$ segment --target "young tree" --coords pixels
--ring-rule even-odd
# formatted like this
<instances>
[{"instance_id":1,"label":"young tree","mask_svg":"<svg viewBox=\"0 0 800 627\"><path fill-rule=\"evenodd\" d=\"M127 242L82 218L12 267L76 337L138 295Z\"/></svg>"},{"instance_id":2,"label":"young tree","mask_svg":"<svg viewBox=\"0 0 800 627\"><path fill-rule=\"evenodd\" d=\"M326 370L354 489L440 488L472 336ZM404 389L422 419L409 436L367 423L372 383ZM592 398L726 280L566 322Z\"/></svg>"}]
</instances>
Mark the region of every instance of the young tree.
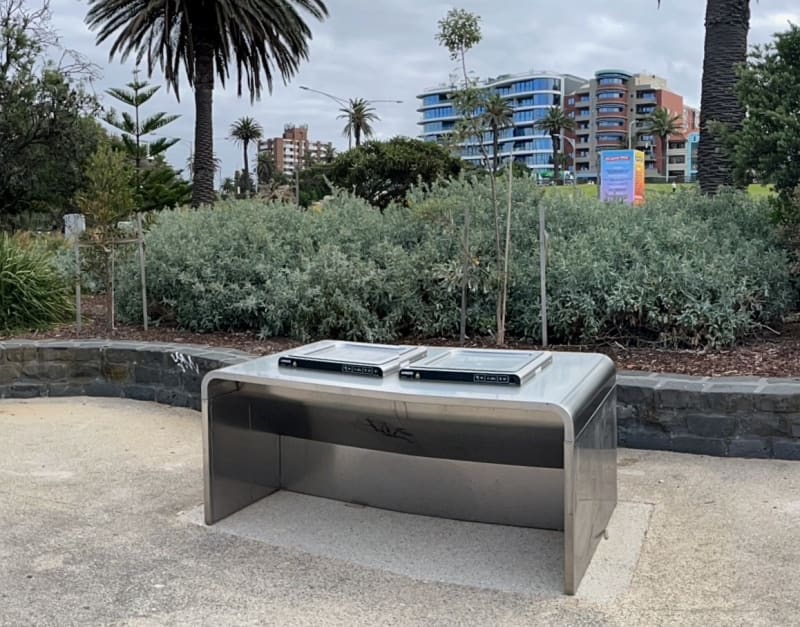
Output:
<instances>
[{"instance_id":1,"label":"young tree","mask_svg":"<svg viewBox=\"0 0 800 627\"><path fill-rule=\"evenodd\" d=\"M464 135L471 131L477 136L480 149L485 153L482 132L474 132L479 125L475 120L474 112L479 107L480 95L469 77L466 64L466 53L481 41L480 17L463 9L454 9L449 10L444 19L438 22L439 30L435 37L438 42L448 50L451 60L460 61L463 77L463 88L453 95L454 105L461 117L457 134ZM472 257L470 249L470 213L469 206L465 204L462 243L462 274L460 320L460 341L463 345L466 340L466 322L467 298L470 269L472 265Z\"/></svg>"},{"instance_id":2,"label":"young tree","mask_svg":"<svg viewBox=\"0 0 800 627\"><path fill-rule=\"evenodd\" d=\"M133 187L134 174L124 154L113 149L108 141L100 145L90 161L86 172L87 182L85 189L77 195L77 205L86 217L89 236L101 249L105 256L107 282L106 291L107 308L110 327L114 327L114 279L113 272L114 236L119 222L128 218L135 208L135 201Z\"/></svg>"},{"instance_id":3,"label":"young tree","mask_svg":"<svg viewBox=\"0 0 800 627\"><path fill-rule=\"evenodd\" d=\"M643 129L645 133L651 134L661 139L662 149L663 172L666 183L668 181L669 175L668 152L669 138L674 135L681 133L683 128L681 115L674 115L667 109L663 107L657 107L647 118Z\"/></svg>"},{"instance_id":4,"label":"young tree","mask_svg":"<svg viewBox=\"0 0 800 627\"><path fill-rule=\"evenodd\" d=\"M246 196L253 191L253 187L249 169L248 150L251 142L256 142L263 137L263 130L260 124L250 116L245 116L235 121L230 130L230 135L234 140L237 145L241 145L243 150L243 163L242 186L241 193Z\"/></svg>"},{"instance_id":5,"label":"young tree","mask_svg":"<svg viewBox=\"0 0 800 627\"><path fill-rule=\"evenodd\" d=\"M89 0L89 9L86 20L92 30L99 30L96 43L101 44L116 34L110 53L111 59L118 54L123 61L133 52L139 60L146 58L150 76L158 63L164 71L168 84L178 93L182 69L195 97L195 116L193 206L215 202L212 96L216 77L224 85L232 65L236 68L239 95L245 85L252 99L259 98L264 84L270 92L276 72L285 82L295 74L301 61L308 57L308 41L312 34L299 9L320 21L327 17L327 9L322 0L249 0L245 1L211 0L204 2L175 2L171 0Z\"/></svg>"},{"instance_id":6,"label":"young tree","mask_svg":"<svg viewBox=\"0 0 800 627\"><path fill-rule=\"evenodd\" d=\"M360 146L362 136L367 139L373 136L374 130L370 123L381 120L376 113L374 107L370 106L370 102L360 98L355 99L350 99L348 106L340 109L341 114L336 118L348 120L342 134L349 139L354 138L356 148Z\"/></svg>"},{"instance_id":7,"label":"young tree","mask_svg":"<svg viewBox=\"0 0 800 627\"><path fill-rule=\"evenodd\" d=\"M547 115L534 125L540 129L548 133L551 139L553 151L553 170L554 180L557 185L562 182L560 174L561 168L561 137L564 130L573 131L576 127L574 119L568 116L560 106L554 106L549 108Z\"/></svg>"}]
</instances>

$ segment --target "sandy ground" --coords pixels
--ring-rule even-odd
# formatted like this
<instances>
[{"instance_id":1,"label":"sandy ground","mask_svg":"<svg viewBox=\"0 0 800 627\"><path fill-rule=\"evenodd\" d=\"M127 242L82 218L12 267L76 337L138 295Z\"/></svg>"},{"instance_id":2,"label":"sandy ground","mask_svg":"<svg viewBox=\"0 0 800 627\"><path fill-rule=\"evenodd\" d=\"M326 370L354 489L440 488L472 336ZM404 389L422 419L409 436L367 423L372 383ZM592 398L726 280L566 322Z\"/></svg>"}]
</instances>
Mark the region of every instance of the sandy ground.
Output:
<instances>
[{"instance_id":1,"label":"sandy ground","mask_svg":"<svg viewBox=\"0 0 800 627\"><path fill-rule=\"evenodd\" d=\"M209 528L201 523L202 488L200 419L196 412L130 401L76 398L0 402L0 625L133 624L230 625L800 625L800 462L728 459L620 449L620 504L576 597L561 595L560 533L457 522L387 512L281 492Z\"/></svg>"}]
</instances>

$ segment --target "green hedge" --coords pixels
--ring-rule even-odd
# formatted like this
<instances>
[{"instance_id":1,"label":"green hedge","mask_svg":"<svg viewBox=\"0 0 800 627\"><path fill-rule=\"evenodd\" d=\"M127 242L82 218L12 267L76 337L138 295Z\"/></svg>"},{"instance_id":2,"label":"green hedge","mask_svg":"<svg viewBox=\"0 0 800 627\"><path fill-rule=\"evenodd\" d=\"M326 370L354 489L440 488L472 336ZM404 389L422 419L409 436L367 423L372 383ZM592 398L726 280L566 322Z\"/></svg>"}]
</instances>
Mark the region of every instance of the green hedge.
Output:
<instances>
[{"instance_id":1,"label":"green hedge","mask_svg":"<svg viewBox=\"0 0 800 627\"><path fill-rule=\"evenodd\" d=\"M67 278L55 268L54 246L46 240L39 241L0 234L0 330L7 331L41 329L67 319L74 311L70 295L70 284Z\"/></svg>"},{"instance_id":2,"label":"green hedge","mask_svg":"<svg viewBox=\"0 0 800 627\"><path fill-rule=\"evenodd\" d=\"M410 192L407 207L390 206L382 214L359 199L339 194L320 212L298 212L292 207L244 201L219 205L213 210L163 212L147 236L148 286L152 309L195 331L253 329L265 336L290 336L302 339L333 337L386 342L405 336L455 336L458 331L461 271L459 238L464 205L472 207L472 272L470 278L469 333L490 334L495 326L494 234L487 181L461 179ZM606 338L680 346L726 345L740 339L760 324L774 322L793 305L793 293L785 257L768 220L766 204L735 193L706 199L690 191L656 197L644 207L600 203L581 194L543 194L528 180L513 185L512 253L508 332L516 337L539 339L538 205L545 203L550 237L548 287L551 342L583 342ZM135 321L139 308L136 270L121 271L120 312ZM508 192L501 183L500 198Z\"/></svg>"}]
</instances>

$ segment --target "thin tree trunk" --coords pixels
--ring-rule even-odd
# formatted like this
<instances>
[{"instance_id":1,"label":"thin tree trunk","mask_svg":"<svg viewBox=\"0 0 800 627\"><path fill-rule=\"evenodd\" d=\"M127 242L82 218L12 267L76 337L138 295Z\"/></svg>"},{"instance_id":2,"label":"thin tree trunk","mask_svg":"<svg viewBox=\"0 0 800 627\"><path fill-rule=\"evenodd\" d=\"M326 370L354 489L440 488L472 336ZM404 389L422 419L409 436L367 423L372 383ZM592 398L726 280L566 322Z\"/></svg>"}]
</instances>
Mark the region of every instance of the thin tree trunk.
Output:
<instances>
[{"instance_id":1,"label":"thin tree trunk","mask_svg":"<svg viewBox=\"0 0 800 627\"><path fill-rule=\"evenodd\" d=\"M498 136L499 130L496 123L492 123L493 143L493 173L496 177L499 165L499 140Z\"/></svg>"},{"instance_id":2,"label":"thin tree trunk","mask_svg":"<svg viewBox=\"0 0 800 627\"><path fill-rule=\"evenodd\" d=\"M554 170L554 184L558 185L560 168L559 167L559 157L560 147L557 135L551 134L551 141L553 146L553 150Z\"/></svg>"},{"instance_id":3,"label":"thin tree trunk","mask_svg":"<svg viewBox=\"0 0 800 627\"><path fill-rule=\"evenodd\" d=\"M511 234L512 202L513 166L509 168L508 193L508 200L506 220L505 242L503 254L502 299L501 319L503 323L499 326L503 332L498 334L498 345L505 345L505 337L507 310L509 274L509 263Z\"/></svg>"},{"instance_id":4,"label":"thin tree trunk","mask_svg":"<svg viewBox=\"0 0 800 627\"><path fill-rule=\"evenodd\" d=\"M250 186L249 172L248 153L248 140L243 140L243 153L244 175L244 190L243 190L245 197L249 196Z\"/></svg>"},{"instance_id":5,"label":"thin tree trunk","mask_svg":"<svg viewBox=\"0 0 800 627\"><path fill-rule=\"evenodd\" d=\"M663 146L664 173L665 183L669 182L668 157L668 144L669 138L667 137L662 138Z\"/></svg>"},{"instance_id":6,"label":"thin tree trunk","mask_svg":"<svg viewBox=\"0 0 800 627\"><path fill-rule=\"evenodd\" d=\"M701 190L708 194L716 193L720 186L734 184L733 167L727 152L720 139L710 132L709 123L713 121L723 123L733 131L740 130L744 116L744 111L733 91L737 80L735 68L737 64L745 62L747 57L747 39L750 17L750 0L707 0L706 8L704 54L701 99L700 126L700 141L698 149L698 176Z\"/></svg>"},{"instance_id":7,"label":"thin tree trunk","mask_svg":"<svg viewBox=\"0 0 800 627\"><path fill-rule=\"evenodd\" d=\"M213 95L214 81L212 48L208 43L195 41L195 84L194 88L195 102L195 152L193 164L194 168L192 202L192 206L196 208L202 205L213 205L216 198L214 186L213 115Z\"/></svg>"},{"instance_id":8,"label":"thin tree trunk","mask_svg":"<svg viewBox=\"0 0 800 627\"><path fill-rule=\"evenodd\" d=\"M360 125L354 123L355 145L357 147L359 147L361 142L361 129Z\"/></svg>"},{"instance_id":9,"label":"thin tree trunk","mask_svg":"<svg viewBox=\"0 0 800 627\"><path fill-rule=\"evenodd\" d=\"M466 339L466 320L469 272L471 263L470 246L470 212L469 203L464 203L464 212L463 247L461 296L460 315L460 344L464 346ZM464 81L464 90L468 89L469 83L465 60L465 54L466 50L463 47L460 52ZM479 146L483 146L482 137L479 140Z\"/></svg>"}]
</instances>

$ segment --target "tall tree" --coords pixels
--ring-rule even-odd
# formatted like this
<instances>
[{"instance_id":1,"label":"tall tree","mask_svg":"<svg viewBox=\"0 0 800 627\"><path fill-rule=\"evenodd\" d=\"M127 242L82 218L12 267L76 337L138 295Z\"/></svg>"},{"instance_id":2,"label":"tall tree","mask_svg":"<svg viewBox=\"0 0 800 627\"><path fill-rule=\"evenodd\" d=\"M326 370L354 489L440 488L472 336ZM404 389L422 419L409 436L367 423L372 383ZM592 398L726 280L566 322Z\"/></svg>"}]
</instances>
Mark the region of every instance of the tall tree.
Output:
<instances>
[{"instance_id":1,"label":"tall tree","mask_svg":"<svg viewBox=\"0 0 800 627\"><path fill-rule=\"evenodd\" d=\"M485 154L482 132L478 131L479 123L475 121L474 113L481 97L469 77L466 64L466 53L481 41L482 35L479 16L462 9L453 8L449 10L445 17L438 22L439 29L435 37L439 44L447 49L452 61L460 61L463 78L463 88L453 95L454 105L461 116L459 134L472 133L474 137L480 135L478 141L479 149ZM466 320L467 298L470 270L472 266L472 256L470 250L470 223L471 219L469 205L465 203L463 211L464 219L462 239L462 273L460 319L460 344L464 344L466 340Z\"/></svg>"},{"instance_id":2,"label":"tall tree","mask_svg":"<svg viewBox=\"0 0 800 627\"><path fill-rule=\"evenodd\" d=\"M192 189L180 176L180 172L170 167L164 158L167 150L178 142L179 138L151 137L181 116L161 112L145 117L141 109L159 90L161 86L152 86L146 81L139 80L137 69L132 80L123 88L111 88L106 92L116 100L132 109L132 113L125 111L120 116L112 107L103 118L105 122L119 131L122 146L134 168L133 184L137 208L143 211L152 211L187 203Z\"/></svg>"},{"instance_id":3,"label":"tall tree","mask_svg":"<svg viewBox=\"0 0 800 627\"><path fill-rule=\"evenodd\" d=\"M338 119L346 119L347 121L343 131L344 136L354 139L356 148L360 146L362 135L366 140L374 135L374 130L371 123L380 120L374 109L367 100L358 98L356 99L350 99L347 107L342 107Z\"/></svg>"},{"instance_id":4,"label":"tall tree","mask_svg":"<svg viewBox=\"0 0 800 627\"><path fill-rule=\"evenodd\" d=\"M747 39L750 21L750 0L706 0L704 55L701 91L700 140L698 151L698 177L701 190L708 194L713 194L722 186L729 186L735 183L733 173L734 167L722 137L725 131L738 132L746 115L734 92L736 80L736 68L747 60Z\"/></svg>"},{"instance_id":5,"label":"tall tree","mask_svg":"<svg viewBox=\"0 0 800 627\"><path fill-rule=\"evenodd\" d=\"M548 133L552 141L553 155L553 168L554 180L557 184L561 183L560 171L561 159L560 155L561 145L561 136L565 130L570 131L575 130L576 126L574 119L568 116L560 106L554 106L549 108L546 116L535 123L536 127Z\"/></svg>"},{"instance_id":6,"label":"tall tree","mask_svg":"<svg viewBox=\"0 0 800 627\"><path fill-rule=\"evenodd\" d=\"M663 172L666 181L668 181L669 173L668 155L669 137L683 132L682 116L678 114L673 115L669 110L663 107L658 107L646 118L643 130L647 133L656 136L661 140Z\"/></svg>"},{"instance_id":7,"label":"tall tree","mask_svg":"<svg viewBox=\"0 0 800 627\"><path fill-rule=\"evenodd\" d=\"M104 134L94 119L97 109L96 99L86 93L82 85L92 68L59 47L56 33L52 30L47 2L37 7L28 0L0 0L0 226L15 228L52 228L59 225L61 216L75 208L75 195L85 181L85 167ZM58 64L48 60L47 54L54 51L62 56Z\"/></svg>"},{"instance_id":8,"label":"tall tree","mask_svg":"<svg viewBox=\"0 0 800 627\"><path fill-rule=\"evenodd\" d=\"M778 194L776 206L780 221L792 223L795 228L800 224L800 26L791 25L788 31L777 33L772 43L756 47L746 65L741 68L736 92L747 113L741 132L726 134L726 145L730 147L737 169L738 178L744 185L754 174L762 183L773 183Z\"/></svg>"},{"instance_id":9,"label":"tall tree","mask_svg":"<svg viewBox=\"0 0 800 627\"><path fill-rule=\"evenodd\" d=\"M106 92L116 100L133 109L133 115L124 111L121 116L112 108L104 116L104 121L120 131L123 144L134 164L137 177L141 177L142 166L148 157L153 158L164 153L179 141L178 139L161 137L143 142L143 137L151 135L179 118L181 116L162 112L143 118L141 109L159 90L161 86L152 86L146 81L139 80L135 71L133 80L123 88L111 88Z\"/></svg>"},{"instance_id":10,"label":"tall tree","mask_svg":"<svg viewBox=\"0 0 800 627\"><path fill-rule=\"evenodd\" d=\"M500 131L513 125L513 108L508 100L495 93L490 96L486 101L484 107L484 111L482 115L484 124L489 128L492 135L493 154L492 161L492 171L496 176L499 166L499 139Z\"/></svg>"},{"instance_id":11,"label":"tall tree","mask_svg":"<svg viewBox=\"0 0 800 627\"><path fill-rule=\"evenodd\" d=\"M157 63L163 69L166 79L178 96L182 70L193 91L195 101L194 180L192 205L214 204L213 95L215 76L223 86L230 75L230 66L236 67L239 96L246 86L252 99L259 98L264 84L271 91L275 73L287 82L296 72L302 59L306 59L311 32L299 9L320 21L327 16L327 9L322 0L210 0L195 2L184 0L90 0L87 21L91 29L98 30L97 43L102 43L116 34L110 52L110 59L118 55L124 60L133 52L138 60L146 59L150 76Z\"/></svg>"},{"instance_id":12,"label":"tall tree","mask_svg":"<svg viewBox=\"0 0 800 627\"><path fill-rule=\"evenodd\" d=\"M242 145L243 155L242 194L246 196L251 192L254 191L250 175L248 150L251 142L256 142L263 137L263 130L260 124L254 119L248 116L244 116L232 124L230 131L230 135L238 145Z\"/></svg>"}]
</instances>

